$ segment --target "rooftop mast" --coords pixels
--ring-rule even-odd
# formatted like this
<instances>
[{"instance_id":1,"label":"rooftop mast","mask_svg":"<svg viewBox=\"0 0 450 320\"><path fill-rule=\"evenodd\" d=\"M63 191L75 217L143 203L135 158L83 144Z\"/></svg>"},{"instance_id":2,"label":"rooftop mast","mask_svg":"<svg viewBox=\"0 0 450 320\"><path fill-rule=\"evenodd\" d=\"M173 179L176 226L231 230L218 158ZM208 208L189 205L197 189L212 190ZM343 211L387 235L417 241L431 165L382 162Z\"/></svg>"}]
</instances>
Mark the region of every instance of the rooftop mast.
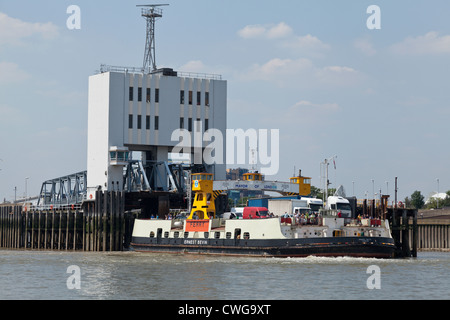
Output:
<instances>
[{"instance_id":1,"label":"rooftop mast","mask_svg":"<svg viewBox=\"0 0 450 320\"><path fill-rule=\"evenodd\" d=\"M144 54L143 67L143 71L156 71L155 50L155 23L156 19L162 17L162 9L157 8L157 7L170 5L168 4L151 4L147 5L137 5L137 7L149 7L147 8L141 8L141 16L146 19L146 42ZM151 67L151 70L148 69Z\"/></svg>"}]
</instances>

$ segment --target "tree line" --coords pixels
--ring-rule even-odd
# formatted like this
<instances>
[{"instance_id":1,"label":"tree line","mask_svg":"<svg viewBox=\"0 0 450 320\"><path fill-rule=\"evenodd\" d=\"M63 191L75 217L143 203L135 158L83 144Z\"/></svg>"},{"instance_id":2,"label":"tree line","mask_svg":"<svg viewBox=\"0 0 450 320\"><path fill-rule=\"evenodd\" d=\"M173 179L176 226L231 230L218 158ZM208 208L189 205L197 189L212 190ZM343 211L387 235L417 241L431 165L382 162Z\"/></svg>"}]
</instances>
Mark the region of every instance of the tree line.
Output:
<instances>
[{"instance_id":1,"label":"tree line","mask_svg":"<svg viewBox=\"0 0 450 320\"><path fill-rule=\"evenodd\" d=\"M442 199L435 197L430 197L427 204L425 202L424 197L421 192L416 190L411 194L410 198L408 197L405 198L404 203L406 208L424 209L434 209L446 207L450 207L450 190L446 192L446 198Z\"/></svg>"}]
</instances>

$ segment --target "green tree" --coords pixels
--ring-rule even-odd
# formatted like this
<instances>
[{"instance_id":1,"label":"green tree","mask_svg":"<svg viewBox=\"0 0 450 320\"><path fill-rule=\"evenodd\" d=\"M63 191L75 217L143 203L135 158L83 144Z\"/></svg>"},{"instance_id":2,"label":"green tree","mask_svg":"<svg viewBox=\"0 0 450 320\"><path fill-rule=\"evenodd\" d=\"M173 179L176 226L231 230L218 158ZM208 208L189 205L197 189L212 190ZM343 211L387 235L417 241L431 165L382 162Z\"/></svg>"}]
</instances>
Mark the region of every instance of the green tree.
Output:
<instances>
[{"instance_id":1,"label":"green tree","mask_svg":"<svg viewBox=\"0 0 450 320\"><path fill-rule=\"evenodd\" d=\"M433 197L430 198L428 202L427 207L429 209L433 209L446 207L450 206L450 190L446 192L446 198L444 199Z\"/></svg>"},{"instance_id":2,"label":"green tree","mask_svg":"<svg viewBox=\"0 0 450 320\"><path fill-rule=\"evenodd\" d=\"M405 197L404 202L405 208L410 208L411 206L411 200L407 197Z\"/></svg>"},{"instance_id":3,"label":"green tree","mask_svg":"<svg viewBox=\"0 0 450 320\"><path fill-rule=\"evenodd\" d=\"M321 191L320 188L318 188L314 186L311 185L311 197L315 198L316 196L317 198L320 193L321 195Z\"/></svg>"},{"instance_id":4,"label":"green tree","mask_svg":"<svg viewBox=\"0 0 450 320\"><path fill-rule=\"evenodd\" d=\"M311 197L321 199L323 198L324 191L323 193L322 189L312 186L311 187ZM328 191L328 196L329 196L333 195L336 191L336 189L334 188L329 188Z\"/></svg>"},{"instance_id":5,"label":"green tree","mask_svg":"<svg viewBox=\"0 0 450 320\"><path fill-rule=\"evenodd\" d=\"M425 204L424 200L424 196L420 193L422 192L416 190L416 191L413 192L411 196L411 203L413 207L417 209L421 209L424 205Z\"/></svg>"}]
</instances>

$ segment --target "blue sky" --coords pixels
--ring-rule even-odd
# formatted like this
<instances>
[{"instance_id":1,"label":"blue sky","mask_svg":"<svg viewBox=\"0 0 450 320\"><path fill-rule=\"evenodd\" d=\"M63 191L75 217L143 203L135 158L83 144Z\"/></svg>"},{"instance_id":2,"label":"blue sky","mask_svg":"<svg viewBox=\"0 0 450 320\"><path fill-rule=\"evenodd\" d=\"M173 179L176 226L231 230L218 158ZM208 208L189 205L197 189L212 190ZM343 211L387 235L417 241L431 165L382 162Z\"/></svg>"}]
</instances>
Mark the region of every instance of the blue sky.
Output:
<instances>
[{"instance_id":1,"label":"blue sky","mask_svg":"<svg viewBox=\"0 0 450 320\"><path fill-rule=\"evenodd\" d=\"M437 177L441 192L450 189L449 107L450 30L448 1L257 1L169 0L162 19L157 22L157 65L177 70L221 74L228 82L228 128L280 129L280 169L278 175L266 179L288 180L295 168L312 177L313 185L319 186L319 163L336 154L336 170L330 166L331 186L344 185L348 195L353 195L353 180L356 195L362 199L367 191L371 198L374 179L375 192L381 188L385 194L388 181L389 194L393 195L394 177L398 176L398 197L402 199L418 189L425 195L437 190ZM87 129L87 100L88 78L103 64L141 67L145 40L145 23L135 5L147 2L113 1L2 1L0 5L0 160L0 199L13 199L15 185L19 196L24 194L26 176L29 194L38 194L42 181L86 169ZM81 8L81 30L68 30L66 8L73 3ZM368 5L377 4L381 10L381 30L369 30L366 25Z\"/></svg>"}]
</instances>

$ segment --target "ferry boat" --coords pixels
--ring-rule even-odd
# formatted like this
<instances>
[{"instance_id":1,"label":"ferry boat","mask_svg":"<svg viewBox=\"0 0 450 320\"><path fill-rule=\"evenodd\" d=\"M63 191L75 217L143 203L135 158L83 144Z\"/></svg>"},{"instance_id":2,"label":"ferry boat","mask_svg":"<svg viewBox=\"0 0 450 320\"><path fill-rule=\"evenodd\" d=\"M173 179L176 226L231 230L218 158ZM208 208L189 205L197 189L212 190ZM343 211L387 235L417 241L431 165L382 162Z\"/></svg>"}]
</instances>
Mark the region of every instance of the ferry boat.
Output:
<instances>
[{"instance_id":1,"label":"ferry boat","mask_svg":"<svg viewBox=\"0 0 450 320\"><path fill-rule=\"evenodd\" d=\"M212 174L201 173L193 175L192 190L196 192L192 209L186 220L135 219L131 244L132 250L150 252L184 253L220 255L275 257L340 256L386 258L394 257L395 246L387 220L373 219L365 219L356 223L352 219L341 218L335 211L316 218L314 223L304 224L291 217L256 217L252 219L223 219L215 217L215 211Z\"/></svg>"}]
</instances>

